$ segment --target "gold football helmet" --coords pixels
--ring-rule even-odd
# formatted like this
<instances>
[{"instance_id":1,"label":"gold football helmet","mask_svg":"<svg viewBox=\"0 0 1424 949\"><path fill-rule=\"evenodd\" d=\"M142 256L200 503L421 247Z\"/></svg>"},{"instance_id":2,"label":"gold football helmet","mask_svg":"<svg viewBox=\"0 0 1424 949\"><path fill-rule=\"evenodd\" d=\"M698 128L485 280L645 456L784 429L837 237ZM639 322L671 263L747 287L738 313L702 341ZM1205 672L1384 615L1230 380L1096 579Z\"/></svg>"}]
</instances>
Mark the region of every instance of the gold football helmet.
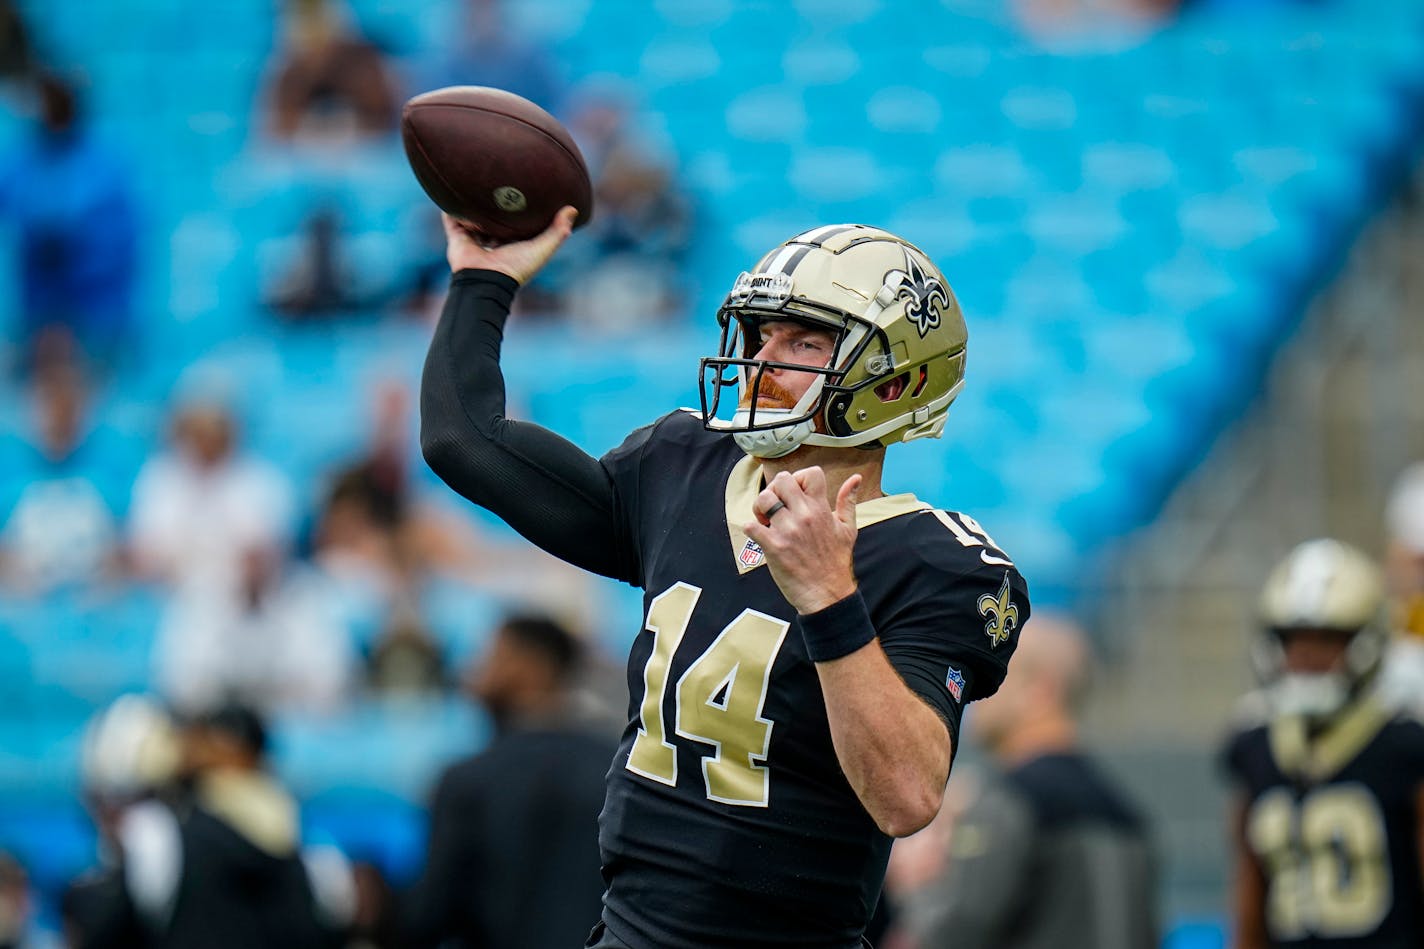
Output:
<instances>
[{"instance_id":1,"label":"gold football helmet","mask_svg":"<svg viewBox=\"0 0 1424 949\"><path fill-rule=\"evenodd\" d=\"M755 457L778 458L805 444L841 447L876 447L942 433L947 411L963 384L967 331L958 302L938 268L917 247L886 231L862 225L829 225L799 234L765 255L751 272L742 272L718 313L722 332L718 355L701 360L701 395L704 424L710 429L731 432L742 450ZM757 407L757 395L767 368L808 371L807 367L756 359L762 322L790 320L829 329L836 334L834 354L810 388L792 409Z\"/></svg>"},{"instance_id":2,"label":"gold football helmet","mask_svg":"<svg viewBox=\"0 0 1424 949\"><path fill-rule=\"evenodd\" d=\"M1271 573L1262 591L1259 610L1261 629L1251 654L1255 669L1276 712L1328 719L1363 691L1379 670L1389 635L1383 618L1384 590L1380 572L1366 555L1349 545L1330 539L1316 539L1297 545ZM1298 631L1336 633L1349 638L1341 668L1329 672L1313 673L1292 672L1285 667L1285 638Z\"/></svg>"}]
</instances>

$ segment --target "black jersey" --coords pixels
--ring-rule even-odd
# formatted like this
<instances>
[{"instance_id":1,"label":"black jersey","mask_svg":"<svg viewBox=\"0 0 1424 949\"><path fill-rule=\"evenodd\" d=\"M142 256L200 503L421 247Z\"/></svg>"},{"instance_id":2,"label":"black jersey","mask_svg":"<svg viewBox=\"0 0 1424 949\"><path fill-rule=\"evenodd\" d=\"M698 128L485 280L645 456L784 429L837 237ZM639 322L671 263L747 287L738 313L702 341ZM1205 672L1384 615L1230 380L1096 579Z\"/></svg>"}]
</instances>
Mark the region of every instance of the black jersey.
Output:
<instances>
[{"instance_id":1,"label":"black jersey","mask_svg":"<svg viewBox=\"0 0 1424 949\"><path fill-rule=\"evenodd\" d=\"M605 923L621 939L637 947L856 946L878 899L890 847L838 767L816 670L807 658L794 611L773 581L760 549L740 531L762 486L760 467L725 435L707 432L695 416L679 411L640 431L603 459L622 497L646 595L646 626L632 647L628 670L631 718L612 768L600 836L606 867ZM941 714L955 739L962 703L996 691L1029 606L1024 583L1009 560L969 517L934 510L908 494L866 501L857 506L856 576L883 649L905 682Z\"/></svg>"},{"instance_id":2,"label":"black jersey","mask_svg":"<svg viewBox=\"0 0 1424 949\"><path fill-rule=\"evenodd\" d=\"M1424 783L1424 726L1411 718L1395 717L1369 700L1348 710L1334 727L1310 741L1299 718L1284 718L1241 730L1232 737L1226 749L1226 765L1247 796L1246 841L1267 883L1265 917L1272 946L1344 949L1415 949L1424 944L1424 883L1421 879L1419 844L1419 792Z\"/></svg>"}]
</instances>

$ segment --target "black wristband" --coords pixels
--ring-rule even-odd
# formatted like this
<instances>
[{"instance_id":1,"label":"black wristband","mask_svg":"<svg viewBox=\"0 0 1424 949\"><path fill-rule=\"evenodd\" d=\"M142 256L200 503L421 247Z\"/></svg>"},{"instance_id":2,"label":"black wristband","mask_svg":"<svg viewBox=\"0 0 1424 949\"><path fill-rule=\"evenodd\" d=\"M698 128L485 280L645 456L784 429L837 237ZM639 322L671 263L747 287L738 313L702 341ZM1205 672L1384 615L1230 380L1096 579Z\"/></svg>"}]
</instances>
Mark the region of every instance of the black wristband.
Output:
<instances>
[{"instance_id":1,"label":"black wristband","mask_svg":"<svg viewBox=\"0 0 1424 949\"><path fill-rule=\"evenodd\" d=\"M813 662L825 662L841 658L861 648L877 637L861 592L857 591L819 612L799 616L799 621L808 656Z\"/></svg>"}]
</instances>

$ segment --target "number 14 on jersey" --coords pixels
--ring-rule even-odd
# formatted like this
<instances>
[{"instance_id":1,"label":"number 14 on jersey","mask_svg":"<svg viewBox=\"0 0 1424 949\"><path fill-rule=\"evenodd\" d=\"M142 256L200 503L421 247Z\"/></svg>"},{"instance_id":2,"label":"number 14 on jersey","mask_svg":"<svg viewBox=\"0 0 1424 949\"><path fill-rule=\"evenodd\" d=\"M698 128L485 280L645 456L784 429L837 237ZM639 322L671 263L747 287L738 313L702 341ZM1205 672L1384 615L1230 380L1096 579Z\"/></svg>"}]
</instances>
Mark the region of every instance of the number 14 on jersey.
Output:
<instances>
[{"instance_id":1,"label":"number 14 on jersey","mask_svg":"<svg viewBox=\"0 0 1424 949\"><path fill-rule=\"evenodd\" d=\"M762 717L771 671L790 625L786 622L747 608L733 620L689 666L673 687L674 734L713 747L712 754L702 756L702 780L708 799L728 804L766 807L769 801L769 773L765 763L775 722ZM654 635L653 648L643 671L644 692L640 710L640 725L626 765L628 770L660 783L676 787L679 778L676 746L668 740L663 707L673 658L686 632L702 589L680 581L651 600L645 626Z\"/></svg>"}]
</instances>

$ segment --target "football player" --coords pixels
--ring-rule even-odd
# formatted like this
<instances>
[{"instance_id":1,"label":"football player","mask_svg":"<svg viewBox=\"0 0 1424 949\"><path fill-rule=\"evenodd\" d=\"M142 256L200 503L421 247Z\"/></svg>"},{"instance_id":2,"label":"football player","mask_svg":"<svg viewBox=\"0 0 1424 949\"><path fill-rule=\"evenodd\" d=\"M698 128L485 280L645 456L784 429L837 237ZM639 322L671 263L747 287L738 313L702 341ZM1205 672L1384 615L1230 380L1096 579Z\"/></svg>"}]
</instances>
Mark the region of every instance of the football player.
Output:
<instances>
[{"instance_id":1,"label":"football player","mask_svg":"<svg viewBox=\"0 0 1424 949\"><path fill-rule=\"evenodd\" d=\"M1253 718L1229 740L1225 761L1238 789L1232 817L1235 846L1234 945L1238 949L1265 947L1365 947L1388 949L1424 946L1424 840L1424 725L1382 703L1371 687L1387 640L1380 573L1364 554L1335 540L1313 540L1296 547L1269 576L1260 603L1260 628L1251 655L1263 688L1253 698Z\"/></svg>"},{"instance_id":2,"label":"football player","mask_svg":"<svg viewBox=\"0 0 1424 949\"><path fill-rule=\"evenodd\" d=\"M923 828L940 807L964 703L996 691L1030 608L1025 585L1013 563L973 519L881 488L886 446L939 433L964 377L966 330L957 302L939 271L920 250L886 231L855 225L818 227L777 246L737 280L719 312L720 352L702 361L702 408L670 412L597 460L545 429L505 418L499 351L510 302L569 234L574 209L566 207L543 234L529 241L488 247L447 219L452 286L426 362L422 396L422 448L431 467L465 497L497 513L528 539L567 561L645 589L646 621L628 656L629 719L610 771L599 836L607 890L590 946L665 949L764 946L858 947L881 890L891 839Z\"/></svg>"}]
</instances>

